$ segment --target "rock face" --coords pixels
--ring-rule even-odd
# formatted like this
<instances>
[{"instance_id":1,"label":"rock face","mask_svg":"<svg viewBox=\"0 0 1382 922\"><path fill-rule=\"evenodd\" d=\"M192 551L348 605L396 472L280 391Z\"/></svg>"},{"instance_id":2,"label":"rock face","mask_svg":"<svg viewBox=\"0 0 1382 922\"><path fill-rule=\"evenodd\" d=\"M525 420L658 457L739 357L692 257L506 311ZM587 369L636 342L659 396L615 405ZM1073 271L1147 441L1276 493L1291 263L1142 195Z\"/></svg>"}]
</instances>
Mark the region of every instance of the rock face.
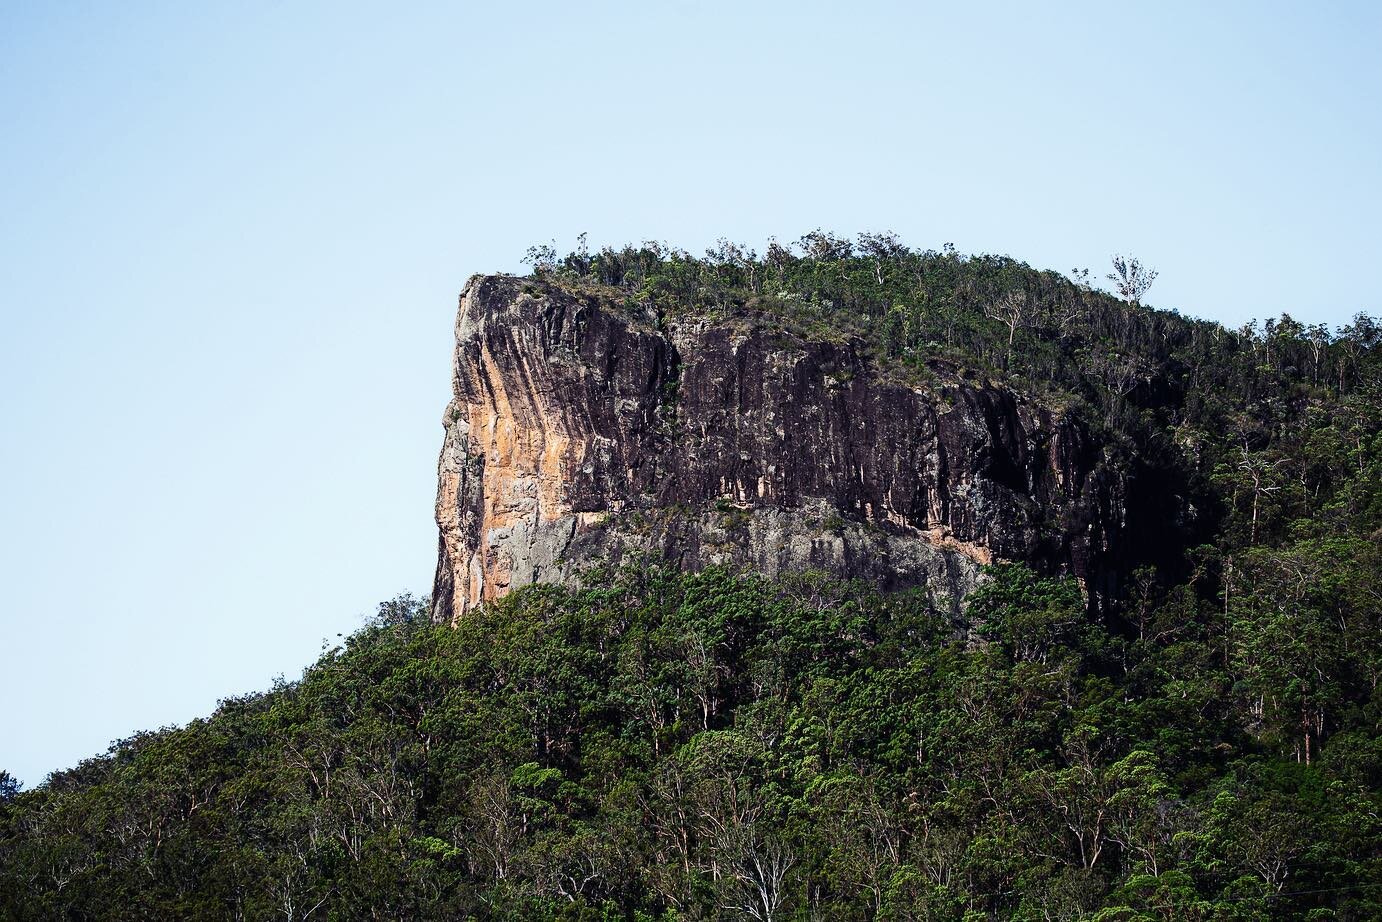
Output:
<instances>
[{"instance_id":1,"label":"rock face","mask_svg":"<svg viewBox=\"0 0 1382 922\"><path fill-rule=\"evenodd\" d=\"M436 513L441 536L433 602L438 620L457 620L474 606L528 583L563 580L592 564L647 553L690 570L714 563L738 564L768 575L809 568L873 580L886 588L921 586L956 613L984 563L1020 559L1040 570L1075 574L1098 609L1120 574L1138 560L1127 478L1083 425L1007 390L945 377L921 389L877 372L858 342L816 340L747 320L662 322L652 313L525 279L477 275L462 292L456 328L453 398L445 413Z\"/></svg>"}]
</instances>

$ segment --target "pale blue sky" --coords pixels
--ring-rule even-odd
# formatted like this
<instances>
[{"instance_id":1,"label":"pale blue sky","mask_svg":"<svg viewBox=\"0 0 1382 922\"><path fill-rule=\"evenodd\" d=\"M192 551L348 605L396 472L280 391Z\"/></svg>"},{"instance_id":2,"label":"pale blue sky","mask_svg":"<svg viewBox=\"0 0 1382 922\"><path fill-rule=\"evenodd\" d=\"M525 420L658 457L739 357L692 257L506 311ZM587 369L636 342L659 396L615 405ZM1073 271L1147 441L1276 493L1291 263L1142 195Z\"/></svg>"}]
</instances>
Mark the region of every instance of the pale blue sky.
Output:
<instances>
[{"instance_id":1,"label":"pale blue sky","mask_svg":"<svg viewBox=\"0 0 1382 922\"><path fill-rule=\"evenodd\" d=\"M894 229L915 246L1009 253L1042 268L1092 267L1101 277L1113 251L1133 252L1162 270L1149 301L1233 324L1287 310L1303 320L1337 323L1377 303L1382 17L1373 3L782 3L192 4L7 2L0 10L0 583L0 764L30 784L129 733L206 714L220 698L293 676L378 601L404 590L427 592L435 557L431 509L455 297L469 273L516 269L528 244L589 232L592 244L657 237L697 250L724 234L760 247L769 235Z\"/></svg>"}]
</instances>

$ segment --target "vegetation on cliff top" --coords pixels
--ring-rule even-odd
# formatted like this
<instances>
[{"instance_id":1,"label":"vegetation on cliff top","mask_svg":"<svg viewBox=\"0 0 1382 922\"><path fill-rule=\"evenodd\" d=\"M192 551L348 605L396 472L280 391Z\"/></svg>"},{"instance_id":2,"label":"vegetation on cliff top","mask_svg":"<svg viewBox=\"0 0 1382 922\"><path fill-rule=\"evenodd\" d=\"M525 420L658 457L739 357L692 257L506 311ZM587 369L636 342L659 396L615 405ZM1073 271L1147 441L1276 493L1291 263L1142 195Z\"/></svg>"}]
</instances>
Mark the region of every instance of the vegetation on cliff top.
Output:
<instances>
[{"instance_id":1,"label":"vegetation on cliff top","mask_svg":"<svg viewBox=\"0 0 1382 922\"><path fill-rule=\"evenodd\" d=\"M583 236L576 250L561 257L552 246L530 247L526 260L535 278L578 289L584 287L652 308L665 318L694 315L722 318L766 316L803 332L829 338L852 337L869 347L880 364L925 370L938 364L1042 390L1056 388L1077 395L1114 417L1124 411L1180 409L1196 423L1215 424L1216 394L1232 397L1296 386L1347 392L1361 383L1360 356L1382 341L1382 326L1364 313L1340 330L1304 325L1288 316L1236 329L1119 299L1092 286L1088 270L1074 270L1071 278L1002 256L961 254L948 244L942 251L910 249L893 234L862 234L854 241L817 230L786 246L772 241L764 255L724 239L701 258L657 241L589 252ZM1135 261L1116 256L1109 279L1117 289L1136 298L1156 275Z\"/></svg>"},{"instance_id":2,"label":"vegetation on cliff top","mask_svg":"<svg viewBox=\"0 0 1382 922\"><path fill-rule=\"evenodd\" d=\"M1382 623L1382 370L1376 325L1365 316L1338 333L1283 320L1235 331L1130 304L1006 259L896 250L886 237L847 244L821 234L759 260L726 248L702 261L659 247L538 257L538 274L565 287L599 286L672 315L679 310L792 312L859 333L879 355L922 364L936 355L1019 385L1059 387L1148 462L1188 470L1212 527L1203 546L1184 548L1184 571L1138 571L1114 620L1092 622L1073 583L999 566L956 625L916 594L888 595L807 575L775 583L719 570L683 576L649 564L590 580L583 588L524 589L447 629L427 623L424 603L401 597L292 683L227 701L206 721L138 735L24 793L0 773L0 918L942 919L1370 919L1382 916ZM1018 323L997 306L1021 303Z\"/></svg>"}]
</instances>

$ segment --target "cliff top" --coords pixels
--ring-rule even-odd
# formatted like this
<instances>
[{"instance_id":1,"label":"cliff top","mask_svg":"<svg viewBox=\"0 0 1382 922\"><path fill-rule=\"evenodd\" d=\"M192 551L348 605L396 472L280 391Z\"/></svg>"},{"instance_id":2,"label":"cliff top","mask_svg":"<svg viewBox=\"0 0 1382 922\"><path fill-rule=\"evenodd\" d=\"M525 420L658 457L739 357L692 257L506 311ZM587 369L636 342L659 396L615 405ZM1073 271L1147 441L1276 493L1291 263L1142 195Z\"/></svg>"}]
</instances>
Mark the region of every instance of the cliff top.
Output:
<instances>
[{"instance_id":1,"label":"cliff top","mask_svg":"<svg viewBox=\"0 0 1382 922\"><path fill-rule=\"evenodd\" d=\"M726 243L701 258L658 244L568 254L534 250L532 276L478 276L468 285L459 314L453 400L447 410L437 509L442 544L435 590L439 617L451 618L520 584L567 579L589 562L647 553L695 567L727 561L769 574L810 567L895 585L939 585L937 597L962 598L977 564L1016 559L1077 576L1089 586L1091 604L1102 607L1133 568L1151 563L1175 573L1190 542L1210 528L1220 501L1208 483L1227 469L1274 460L1238 458L1358 385L1378 328L1365 317L1337 336L1288 319L1237 331L1145 307L1007 258L908 249L889 237L865 236L856 244L815 233L762 257ZM1123 263L1132 294L1143 294L1150 274Z\"/></svg>"},{"instance_id":2,"label":"cliff top","mask_svg":"<svg viewBox=\"0 0 1382 922\"><path fill-rule=\"evenodd\" d=\"M919 387L934 381L998 382L1054 406L1084 410L1091 419L1121 430L1190 425L1212 431L1257 429L1262 421L1252 403L1223 398L1249 393L1282 395L1331 383L1336 393L1350 389L1361 378L1356 362L1342 357L1379 342L1379 324L1364 314L1342 330L1306 326L1287 316L1234 330L1120 298L1093 287L1088 270L1075 271L1072 278L1004 256L960 254L950 245L939 251L910 249L891 234L863 234L853 241L816 230L791 244L771 243L764 255L724 240L700 257L656 241L590 252L584 244L562 257L551 246L530 248L527 261L533 272L518 284L595 299L637 321L658 328L688 322L780 331L814 342L855 342L881 371ZM1143 295L1155 275L1134 261L1116 258L1112 284L1132 297Z\"/></svg>"}]
</instances>

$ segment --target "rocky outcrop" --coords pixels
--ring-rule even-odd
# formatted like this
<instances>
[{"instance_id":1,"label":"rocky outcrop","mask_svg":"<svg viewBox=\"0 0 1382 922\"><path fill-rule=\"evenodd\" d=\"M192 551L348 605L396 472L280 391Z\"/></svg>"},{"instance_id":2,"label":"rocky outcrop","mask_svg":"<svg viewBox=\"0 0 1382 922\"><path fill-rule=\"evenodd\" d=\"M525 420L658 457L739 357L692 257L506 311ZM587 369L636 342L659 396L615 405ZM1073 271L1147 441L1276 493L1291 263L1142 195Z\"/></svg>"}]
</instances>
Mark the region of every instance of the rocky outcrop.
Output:
<instances>
[{"instance_id":1,"label":"rocky outcrop","mask_svg":"<svg viewBox=\"0 0 1382 922\"><path fill-rule=\"evenodd\" d=\"M881 374L856 341L815 339L752 319L667 321L626 303L510 276L474 277L462 292L456 327L454 396L446 411L436 512L441 544L433 598L437 618L448 620L524 584L566 579L591 564L647 553L688 569L729 562L770 575L813 567L889 587L921 586L956 612L984 563L1012 559L1081 578L1095 607L1138 556L1129 540L1129 478L1080 422L1000 387L967 381L939 369L924 387Z\"/></svg>"}]
</instances>

